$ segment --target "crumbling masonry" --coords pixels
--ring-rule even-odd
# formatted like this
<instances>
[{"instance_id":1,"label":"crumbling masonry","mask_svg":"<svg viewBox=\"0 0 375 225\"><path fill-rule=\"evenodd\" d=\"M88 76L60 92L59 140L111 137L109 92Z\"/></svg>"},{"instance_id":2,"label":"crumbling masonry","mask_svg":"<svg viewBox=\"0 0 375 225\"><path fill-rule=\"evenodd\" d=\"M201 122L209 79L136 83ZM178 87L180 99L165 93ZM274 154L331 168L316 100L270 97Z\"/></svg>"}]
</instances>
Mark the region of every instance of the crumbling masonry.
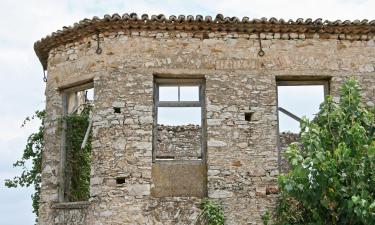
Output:
<instances>
[{"instance_id":1,"label":"crumbling masonry","mask_svg":"<svg viewBox=\"0 0 375 225\"><path fill-rule=\"evenodd\" d=\"M138 16L134 14L114 15L101 18L85 19L35 43L35 50L44 68L48 73L46 96L45 150L43 156L41 202L39 217L39 225L85 224L96 225L112 224L197 224L200 212L199 205L203 196L215 199L223 206L227 224L261 224L261 216L265 210L274 210L277 193L277 176L279 172L279 153L277 91L276 87L279 81L324 81L329 83L329 93L336 97L341 83L350 76L355 76L362 85L365 104L373 105L375 100L375 21L338 21L306 20L288 21L272 19L253 20L236 18L189 16ZM67 202L64 198L64 172L65 158L64 129L61 129L61 119L66 111L66 93L94 86L94 106L92 110L92 143L90 183L90 197L87 201ZM159 126L156 121L158 106L157 84L159 80L163 84L198 83L200 100L188 101L161 102L160 107L170 104L194 106L200 110L201 123L182 127Z\"/></svg>"}]
</instances>

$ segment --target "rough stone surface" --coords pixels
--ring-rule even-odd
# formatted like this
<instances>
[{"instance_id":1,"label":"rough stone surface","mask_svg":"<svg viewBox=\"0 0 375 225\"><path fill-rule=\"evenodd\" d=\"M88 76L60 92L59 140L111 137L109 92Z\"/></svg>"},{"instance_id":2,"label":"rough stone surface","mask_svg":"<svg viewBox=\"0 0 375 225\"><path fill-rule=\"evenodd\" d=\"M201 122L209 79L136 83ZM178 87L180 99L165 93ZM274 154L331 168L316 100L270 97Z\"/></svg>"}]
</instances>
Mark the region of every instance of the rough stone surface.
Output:
<instances>
[{"instance_id":1,"label":"rough stone surface","mask_svg":"<svg viewBox=\"0 0 375 225\"><path fill-rule=\"evenodd\" d=\"M155 197L179 197L183 196L188 197L198 197L202 198L207 196L207 168L205 164L199 161L184 161L186 162L167 163L163 163L157 162L153 164L152 169L152 178L153 186L151 190L151 195Z\"/></svg>"},{"instance_id":2,"label":"rough stone surface","mask_svg":"<svg viewBox=\"0 0 375 225\"><path fill-rule=\"evenodd\" d=\"M197 125L174 126L158 125L157 130L157 137L156 156L157 158L190 159L197 159L201 157L201 127Z\"/></svg>"},{"instance_id":3,"label":"rough stone surface","mask_svg":"<svg viewBox=\"0 0 375 225\"><path fill-rule=\"evenodd\" d=\"M303 37L296 34L271 39L266 35L261 44L266 55L259 57L259 41L250 37L215 31L206 36L196 36L193 31L141 31L135 35L125 32L105 32L100 34L102 54L96 54L96 35L85 37L78 41L56 47L49 52L48 63L48 79L46 91L46 108L47 112L42 180L41 204L39 218L39 225L64 224L196 224L198 219L200 198L192 197L153 197L151 191L154 185L152 176L153 84L154 74L166 77L204 77L207 83L205 92L207 128L207 195L214 198L223 205L227 224L262 224L261 216L265 209L273 210L276 202L278 165L277 136L277 108L276 77L297 77L301 79L330 79L330 93L337 98L340 85L350 76L355 76L361 83L366 104L374 104L375 94L375 48L373 42L366 40L344 40L317 38L313 35ZM60 167L61 135L58 124L62 114L62 99L60 88L81 84L93 79L95 88L92 161L89 205L83 209L61 209L52 207L59 198L59 184L62 172ZM250 109L256 111L256 120L246 121L244 114ZM125 177L125 184L116 185L116 177ZM113 105L121 107L121 113L113 113Z\"/></svg>"}]
</instances>

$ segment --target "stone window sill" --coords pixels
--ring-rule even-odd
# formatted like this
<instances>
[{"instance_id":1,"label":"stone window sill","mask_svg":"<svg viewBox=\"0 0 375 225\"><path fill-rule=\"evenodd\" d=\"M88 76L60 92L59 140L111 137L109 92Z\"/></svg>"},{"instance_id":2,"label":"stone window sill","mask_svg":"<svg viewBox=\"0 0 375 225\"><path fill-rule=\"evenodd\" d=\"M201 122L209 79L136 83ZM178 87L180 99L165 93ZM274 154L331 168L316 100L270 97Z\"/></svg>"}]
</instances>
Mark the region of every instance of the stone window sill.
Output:
<instances>
[{"instance_id":1,"label":"stone window sill","mask_svg":"<svg viewBox=\"0 0 375 225\"><path fill-rule=\"evenodd\" d=\"M85 201L81 201L79 202L68 202L56 203L52 204L51 208L56 209L84 209L89 207L90 203L91 202Z\"/></svg>"}]
</instances>

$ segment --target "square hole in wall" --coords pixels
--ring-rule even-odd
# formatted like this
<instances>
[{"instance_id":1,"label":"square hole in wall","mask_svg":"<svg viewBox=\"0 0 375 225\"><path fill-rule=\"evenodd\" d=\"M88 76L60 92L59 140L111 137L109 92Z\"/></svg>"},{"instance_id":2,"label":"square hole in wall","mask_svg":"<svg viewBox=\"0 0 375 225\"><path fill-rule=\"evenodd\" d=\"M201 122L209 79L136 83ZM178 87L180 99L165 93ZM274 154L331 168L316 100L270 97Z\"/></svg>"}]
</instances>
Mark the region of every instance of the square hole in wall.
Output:
<instances>
[{"instance_id":1,"label":"square hole in wall","mask_svg":"<svg viewBox=\"0 0 375 225\"><path fill-rule=\"evenodd\" d=\"M114 111L114 113L121 113L121 108L119 107L113 107Z\"/></svg>"},{"instance_id":2,"label":"square hole in wall","mask_svg":"<svg viewBox=\"0 0 375 225\"><path fill-rule=\"evenodd\" d=\"M125 177L117 177L116 180L116 184L118 185L126 183L125 182Z\"/></svg>"},{"instance_id":3,"label":"square hole in wall","mask_svg":"<svg viewBox=\"0 0 375 225\"><path fill-rule=\"evenodd\" d=\"M251 121L252 119L253 112L245 112L244 114L246 122L247 121Z\"/></svg>"}]
</instances>

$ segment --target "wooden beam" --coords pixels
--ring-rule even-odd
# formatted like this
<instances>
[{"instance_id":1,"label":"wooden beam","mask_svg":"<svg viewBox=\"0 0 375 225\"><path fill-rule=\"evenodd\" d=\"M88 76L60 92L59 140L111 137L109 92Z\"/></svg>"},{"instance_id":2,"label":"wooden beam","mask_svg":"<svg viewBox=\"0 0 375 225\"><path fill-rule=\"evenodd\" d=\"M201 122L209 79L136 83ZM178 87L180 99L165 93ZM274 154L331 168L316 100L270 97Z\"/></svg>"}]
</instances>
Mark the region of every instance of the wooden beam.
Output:
<instances>
[{"instance_id":1,"label":"wooden beam","mask_svg":"<svg viewBox=\"0 0 375 225\"><path fill-rule=\"evenodd\" d=\"M295 120L299 122L301 122L301 118L297 116L285 109L281 107L278 107L278 110L283 113Z\"/></svg>"}]
</instances>

